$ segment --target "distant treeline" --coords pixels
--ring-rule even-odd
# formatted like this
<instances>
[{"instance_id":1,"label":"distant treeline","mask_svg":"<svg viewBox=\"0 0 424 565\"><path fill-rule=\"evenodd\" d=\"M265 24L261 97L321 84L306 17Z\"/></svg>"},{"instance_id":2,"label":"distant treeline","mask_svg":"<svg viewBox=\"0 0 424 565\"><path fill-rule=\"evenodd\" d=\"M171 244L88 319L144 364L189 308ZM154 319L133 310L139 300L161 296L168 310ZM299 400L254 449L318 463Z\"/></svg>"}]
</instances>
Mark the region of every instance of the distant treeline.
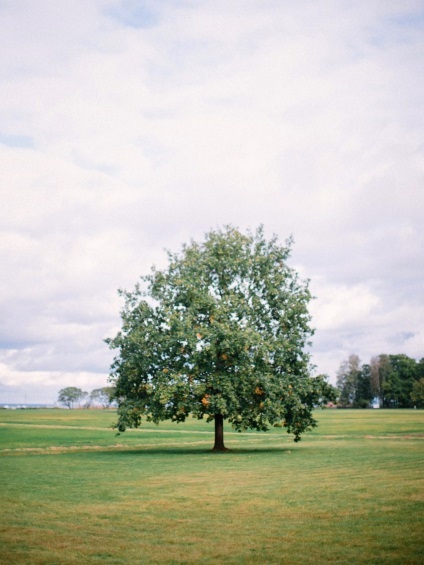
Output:
<instances>
[{"instance_id":1,"label":"distant treeline","mask_svg":"<svg viewBox=\"0 0 424 565\"><path fill-rule=\"evenodd\" d=\"M404 354L390 355L383 354L373 357L368 364L362 364L357 354L352 354L347 360L342 362L337 374L337 387L340 393L339 405L343 407L365 408L373 404L383 408L403 408L424 407L424 358L418 361Z\"/></svg>"},{"instance_id":2,"label":"distant treeline","mask_svg":"<svg viewBox=\"0 0 424 565\"><path fill-rule=\"evenodd\" d=\"M70 409L78 407L88 408L96 406L100 406L106 408L112 405L113 401L114 387L104 387L94 390L90 393L86 392L79 388L75 387L67 387L60 390L57 401Z\"/></svg>"},{"instance_id":3,"label":"distant treeline","mask_svg":"<svg viewBox=\"0 0 424 565\"><path fill-rule=\"evenodd\" d=\"M337 382L336 386L340 394L338 403L339 407L354 408L366 408L372 405L384 408L424 408L424 357L418 361L404 354L390 355L383 354L373 357L369 363L362 364L357 354L351 354L348 359L342 362L337 373ZM105 387L96 389L89 393L75 387L68 387L59 391L58 402L70 408L80 407L87 408L98 406L106 408L115 403L114 387Z\"/></svg>"}]
</instances>

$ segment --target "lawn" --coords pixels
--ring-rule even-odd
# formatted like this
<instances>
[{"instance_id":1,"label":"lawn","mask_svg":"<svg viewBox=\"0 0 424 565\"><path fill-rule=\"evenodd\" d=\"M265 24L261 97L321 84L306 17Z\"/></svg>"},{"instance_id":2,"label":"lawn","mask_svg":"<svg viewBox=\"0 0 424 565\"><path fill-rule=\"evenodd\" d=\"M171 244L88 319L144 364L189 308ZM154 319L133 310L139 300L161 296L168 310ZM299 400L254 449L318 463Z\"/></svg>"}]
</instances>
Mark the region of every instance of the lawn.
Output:
<instances>
[{"instance_id":1,"label":"lawn","mask_svg":"<svg viewBox=\"0 0 424 565\"><path fill-rule=\"evenodd\" d=\"M147 563L291 563L423 563L424 501L424 410L330 410L318 413L319 427L295 445L283 429L274 429L267 434L253 433L238 434L226 427L227 453L210 453L213 442L212 424L190 420L184 424L163 423L159 427L149 424L116 437L111 427L116 415L109 410L0 410L0 473L1 495L0 532L0 564Z\"/></svg>"}]
</instances>

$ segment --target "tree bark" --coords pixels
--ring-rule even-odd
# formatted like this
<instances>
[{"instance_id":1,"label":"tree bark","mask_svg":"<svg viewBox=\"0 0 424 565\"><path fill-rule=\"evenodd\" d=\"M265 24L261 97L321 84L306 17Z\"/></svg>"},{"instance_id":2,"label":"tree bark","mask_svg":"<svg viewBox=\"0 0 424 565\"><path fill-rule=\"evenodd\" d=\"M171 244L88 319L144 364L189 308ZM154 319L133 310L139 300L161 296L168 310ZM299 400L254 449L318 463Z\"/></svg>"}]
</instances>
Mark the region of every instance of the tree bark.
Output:
<instances>
[{"instance_id":1,"label":"tree bark","mask_svg":"<svg viewBox=\"0 0 424 565\"><path fill-rule=\"evenodd\" d=\"M213 451L228 451L224 444L224 420L222 414L215 414L214 418L215 424L215 441Z\"/></svg>"}]
</instances>

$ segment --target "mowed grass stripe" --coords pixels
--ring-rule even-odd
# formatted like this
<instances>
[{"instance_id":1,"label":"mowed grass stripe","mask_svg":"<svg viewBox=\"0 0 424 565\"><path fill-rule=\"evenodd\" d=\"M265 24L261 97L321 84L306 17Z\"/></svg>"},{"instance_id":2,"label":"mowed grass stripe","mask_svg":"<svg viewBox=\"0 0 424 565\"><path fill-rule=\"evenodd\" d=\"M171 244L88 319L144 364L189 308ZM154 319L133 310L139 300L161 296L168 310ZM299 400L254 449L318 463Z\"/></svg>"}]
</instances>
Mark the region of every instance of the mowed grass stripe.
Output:
<instances>
[{"instance_id":1,"label":"mowed grass stripe","mask_svg":"<svg viewBox=\"0 0 424 565\"><path fill-rule=\"evenodd\" d=\"M12 446L14 433L24 443L44 441L46 448L77 439L82 442L76 449L49 455L22 452L0 458L1 503L0 528L0 563L221 563L421 563L423 551L423 443L414 439L403 439L394 432L395 422L417 434L423 431L424 413L419 411L401 412L387 411L387 427L378 411L350 413L343 410L320 413L320 428L295 445L282 430L274 430L269 434L236 434L228 439L233 451L223 454L209 453L213 439L194 433L177 436L171 424L165 424L162 434L136 432L118 437L107 427L105 415L101 415L106 430L66 429L33 429L29 426L2 428ZM99 427L99 415L84 414L79 426ZM374 413L376 419L368 425L374 439L365 439L360 415L372 420ZM324 439L330 428L338 433L338 423L345 438ZM204 424L190 421L184 431L202 431ZM123 448L105 444L110 433L110 442L129 442ZM102 444L101 452L90 448ZM346 415L350 422L350 429L343 419ZM140 447L130 442L144 443Z\"/></svg>"}]
</instances>

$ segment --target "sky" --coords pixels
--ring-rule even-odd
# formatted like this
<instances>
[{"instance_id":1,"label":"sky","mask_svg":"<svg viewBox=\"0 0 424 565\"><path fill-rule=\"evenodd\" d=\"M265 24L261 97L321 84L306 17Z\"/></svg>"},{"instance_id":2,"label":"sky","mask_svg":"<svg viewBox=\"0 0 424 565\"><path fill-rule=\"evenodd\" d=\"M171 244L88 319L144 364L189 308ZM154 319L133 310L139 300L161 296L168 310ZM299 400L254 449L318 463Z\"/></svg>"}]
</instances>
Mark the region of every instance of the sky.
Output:
<instances>
[{"instance_id":1,"label":"sky","mask_svg":"<svg viewBox=\"0 0 424 565\"><path fill-rule=\"evenodd\" d=\"M88 391L106 385L113 354L102 340L115 335L120 326L118 288L132 290L140 276L166 264L165 248L177 252L185 241L202 239L208 231L230 224L244 230L264 224L266 235L277 234L282 243L292 234L295 242L290 263L309 283L315 298L310 307L315 332L311 353L316 373L327 373L333 383L340 363L354 352L366 363L375 355L404 353L419 360L424 355L424 5L420 0L13 0L0 1L0 403L55 402L60 388L73 385Z\"/></svg>"}]
</instances>

